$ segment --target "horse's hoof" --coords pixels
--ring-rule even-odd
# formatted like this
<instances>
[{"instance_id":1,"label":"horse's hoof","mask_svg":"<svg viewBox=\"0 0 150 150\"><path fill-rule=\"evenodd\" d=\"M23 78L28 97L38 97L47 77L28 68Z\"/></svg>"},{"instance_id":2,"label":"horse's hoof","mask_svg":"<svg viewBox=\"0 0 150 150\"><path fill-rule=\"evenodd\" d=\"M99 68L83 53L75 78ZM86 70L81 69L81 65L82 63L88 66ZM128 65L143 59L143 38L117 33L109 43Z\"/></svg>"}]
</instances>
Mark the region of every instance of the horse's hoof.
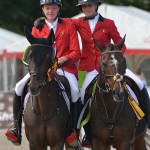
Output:
<instances>
[{"instance_id":1,"label":"horse's hoof","mask_svg":"<svg viewBox=\"0 0 150 150\"><path fill-rule=\"evenodd\" d=\"M17 146L20 146L22 144L20 142L12 141L13 144Z\"/></svg>"}]
</instances>

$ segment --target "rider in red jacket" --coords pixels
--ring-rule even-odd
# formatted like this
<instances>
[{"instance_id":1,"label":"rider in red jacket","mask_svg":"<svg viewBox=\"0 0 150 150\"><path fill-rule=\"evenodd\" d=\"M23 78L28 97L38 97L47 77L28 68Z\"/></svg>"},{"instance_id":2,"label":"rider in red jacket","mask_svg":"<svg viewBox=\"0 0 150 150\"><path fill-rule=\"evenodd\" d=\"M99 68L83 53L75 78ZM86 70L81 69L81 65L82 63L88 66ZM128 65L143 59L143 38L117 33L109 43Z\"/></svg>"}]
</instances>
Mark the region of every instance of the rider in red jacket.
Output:
<instances>
[{"instance_id":1,"label":"rider in red jacket","mask_svg":"<svg viewBox=\"0 0 150 150\"><path fill-rule=\"evenodd\" d=\"M86 88L98 73L98 69L100 64L100 57L101 53L94 43L94 40L96 40L102 44L103 45L108 45L111 41L111 40L115 43L113 44L118 44L122 39L115 25L113 20L108 19L101 16L101 14L97 13L98 7L101 3L101 0L78 0L78 2L77 6L85 15L85 17L80 17L77 19L72 19L81 37L82 44L81 57L80 61L79 62L79 70L86 71L86 76L83 84L81 90L81 99L84 103L84 96ZM143 98L143 102L146 116L146 119L148 124L148 128L150 128L150 101L148 93L142 81L137 78L137 76L128 69L126 69L126 75L133 79L137 84L141 92ZM85 137L82 142L83 147L90 147L91 139L89 123L87 123L84 128L85 132ZM123 53L124 52L126 48L125 44L121 49Z\"/></svg>"},{"instance_id":2,"label":"rider in red jacket","mask_svg":"<svg viewBox=\"0 0 150 150\"><path fill-rule=\"evenodd\" d=\"M72 101L70 111L71 109L71 114L72 128L68 134L66 141L69 143L76 141L77 137L77 121L82 107L79 89L78 90L77 73L77 66L76 64L80 58L80 51L77 32L75 27L73 23L71 21L58 17L61 7L62 7L61 0L40 0L40 4L44 15L45 15L45 21L42 27L38 29L39 28L33 27L32 30L32 35L36 37L37 38L47 38L52 28L55 34L55 42L54 46L56 51L56 55L58 59L58 66L60 66L61 67L57 69L57 74L62 75L64 75L68 80L70 84L71 94ZM22 117L21 98L23 90L23 89L28 80L29 80L30 76L28 73L23 79L16 84L15 92L16 92L14 100L13 110L14 114L14 126L13 126L7 131L6 135L10 141L11 140L14 144L20 145L21 143L21 123Z\"/></svg>"}]
</instances>

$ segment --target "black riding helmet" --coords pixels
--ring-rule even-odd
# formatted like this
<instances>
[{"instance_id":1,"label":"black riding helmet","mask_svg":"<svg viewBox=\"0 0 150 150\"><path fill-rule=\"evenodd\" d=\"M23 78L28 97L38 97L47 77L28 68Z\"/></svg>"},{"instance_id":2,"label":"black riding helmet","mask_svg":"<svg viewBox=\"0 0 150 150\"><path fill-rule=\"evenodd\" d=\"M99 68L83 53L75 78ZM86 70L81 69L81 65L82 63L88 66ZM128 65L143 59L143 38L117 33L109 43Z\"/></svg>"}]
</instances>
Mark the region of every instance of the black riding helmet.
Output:
<instances>
[{"instance_id":1,"label":"black riding helmet","mask_svg":"<svg viewBox=\"0 0 150 150\"><path fill-rule=\"evenodd\" d=\"M75 6L80 6L85 4L89 4L98 3L100 5L101 4L101 0L78 0L78 4Z\"/></svg>"},{"instance_id":2,"label":"black riding helmet","mask_svg":"<svg viewBox=\"0 0 150 150\"><path fill-rule=\"evenodd\" d=\"M92 4L96 3L97 5L96 13L98 9L99 4L100 6L101 4L101 0L78 0L78 4L75 6L78 6L82 12L82 5L87 4Z\"/></svg>"},{"instance_id":3,"label":"black riding helmet","mask_svg":"<svg viewBox=\"0 0 150 150\"><path fill-rule=\"evenodd\" d=\"M62 6L61 0L40 0L40 4L42 8L43 5L50 4L56 4L60 6L61 8Z\"/></svg>"}]
</instances>

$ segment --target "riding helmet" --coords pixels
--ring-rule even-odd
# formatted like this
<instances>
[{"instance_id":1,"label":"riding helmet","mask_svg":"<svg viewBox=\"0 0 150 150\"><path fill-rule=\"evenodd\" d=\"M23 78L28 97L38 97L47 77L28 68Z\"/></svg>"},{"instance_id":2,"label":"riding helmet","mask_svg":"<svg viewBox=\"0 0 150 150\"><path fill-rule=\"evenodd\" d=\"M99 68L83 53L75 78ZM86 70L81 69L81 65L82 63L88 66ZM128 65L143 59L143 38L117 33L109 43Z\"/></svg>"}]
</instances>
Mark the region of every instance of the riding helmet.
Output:
<instances>
[{"instance_id":1,"label":"riding helmet","mask_svg":"<svg viewBox=\"0 0 150 150\"><path fill-rule=\"evenodd\" d=\"M42 6L48 4L56 4L60 6L61 8L62 6L61 0L40 0L40 5Z\"/></svg>"},{"instance_id":2,"label":"riding helmet","mask_svg":"<svg viewBox=\"0 0 150 150\"><path fill-rule=\"evenodd\" d=\"M80 6L85 4L89 4L98 3L100 5L101 4L101 0L78 0L78 4L75 6Z\"/></svg>"}]
</instances>

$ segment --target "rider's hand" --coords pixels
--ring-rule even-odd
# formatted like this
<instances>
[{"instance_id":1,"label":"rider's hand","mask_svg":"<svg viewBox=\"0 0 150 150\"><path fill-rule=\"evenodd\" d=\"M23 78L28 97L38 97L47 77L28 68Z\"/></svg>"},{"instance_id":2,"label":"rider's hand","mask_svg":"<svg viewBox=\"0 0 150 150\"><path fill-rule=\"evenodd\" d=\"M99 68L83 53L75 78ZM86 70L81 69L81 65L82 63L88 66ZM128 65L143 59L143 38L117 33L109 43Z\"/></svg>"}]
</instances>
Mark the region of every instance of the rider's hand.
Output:
<instances>
[{"instance_id":1,"label":"rider's hand","mask_svg":"<svg viewBox=\"0 0 150 150\"><path fill-rule=\"evenodd\" d=\"M58 65L61 66L66 62L67 62L67 58L63 56L63 57L58 58Z\"/></svg>"},{"instance_id":2,"label":"rider's hand","mask_svg":"<svg viewBox=\"0 0 150 150\"><path fill-rule=\"evenodd\" d=\"M45 17L41 17L37 19L34 21L34 26L41 31L43 27L45 24Z\"/></svg>"}]
</instances>

